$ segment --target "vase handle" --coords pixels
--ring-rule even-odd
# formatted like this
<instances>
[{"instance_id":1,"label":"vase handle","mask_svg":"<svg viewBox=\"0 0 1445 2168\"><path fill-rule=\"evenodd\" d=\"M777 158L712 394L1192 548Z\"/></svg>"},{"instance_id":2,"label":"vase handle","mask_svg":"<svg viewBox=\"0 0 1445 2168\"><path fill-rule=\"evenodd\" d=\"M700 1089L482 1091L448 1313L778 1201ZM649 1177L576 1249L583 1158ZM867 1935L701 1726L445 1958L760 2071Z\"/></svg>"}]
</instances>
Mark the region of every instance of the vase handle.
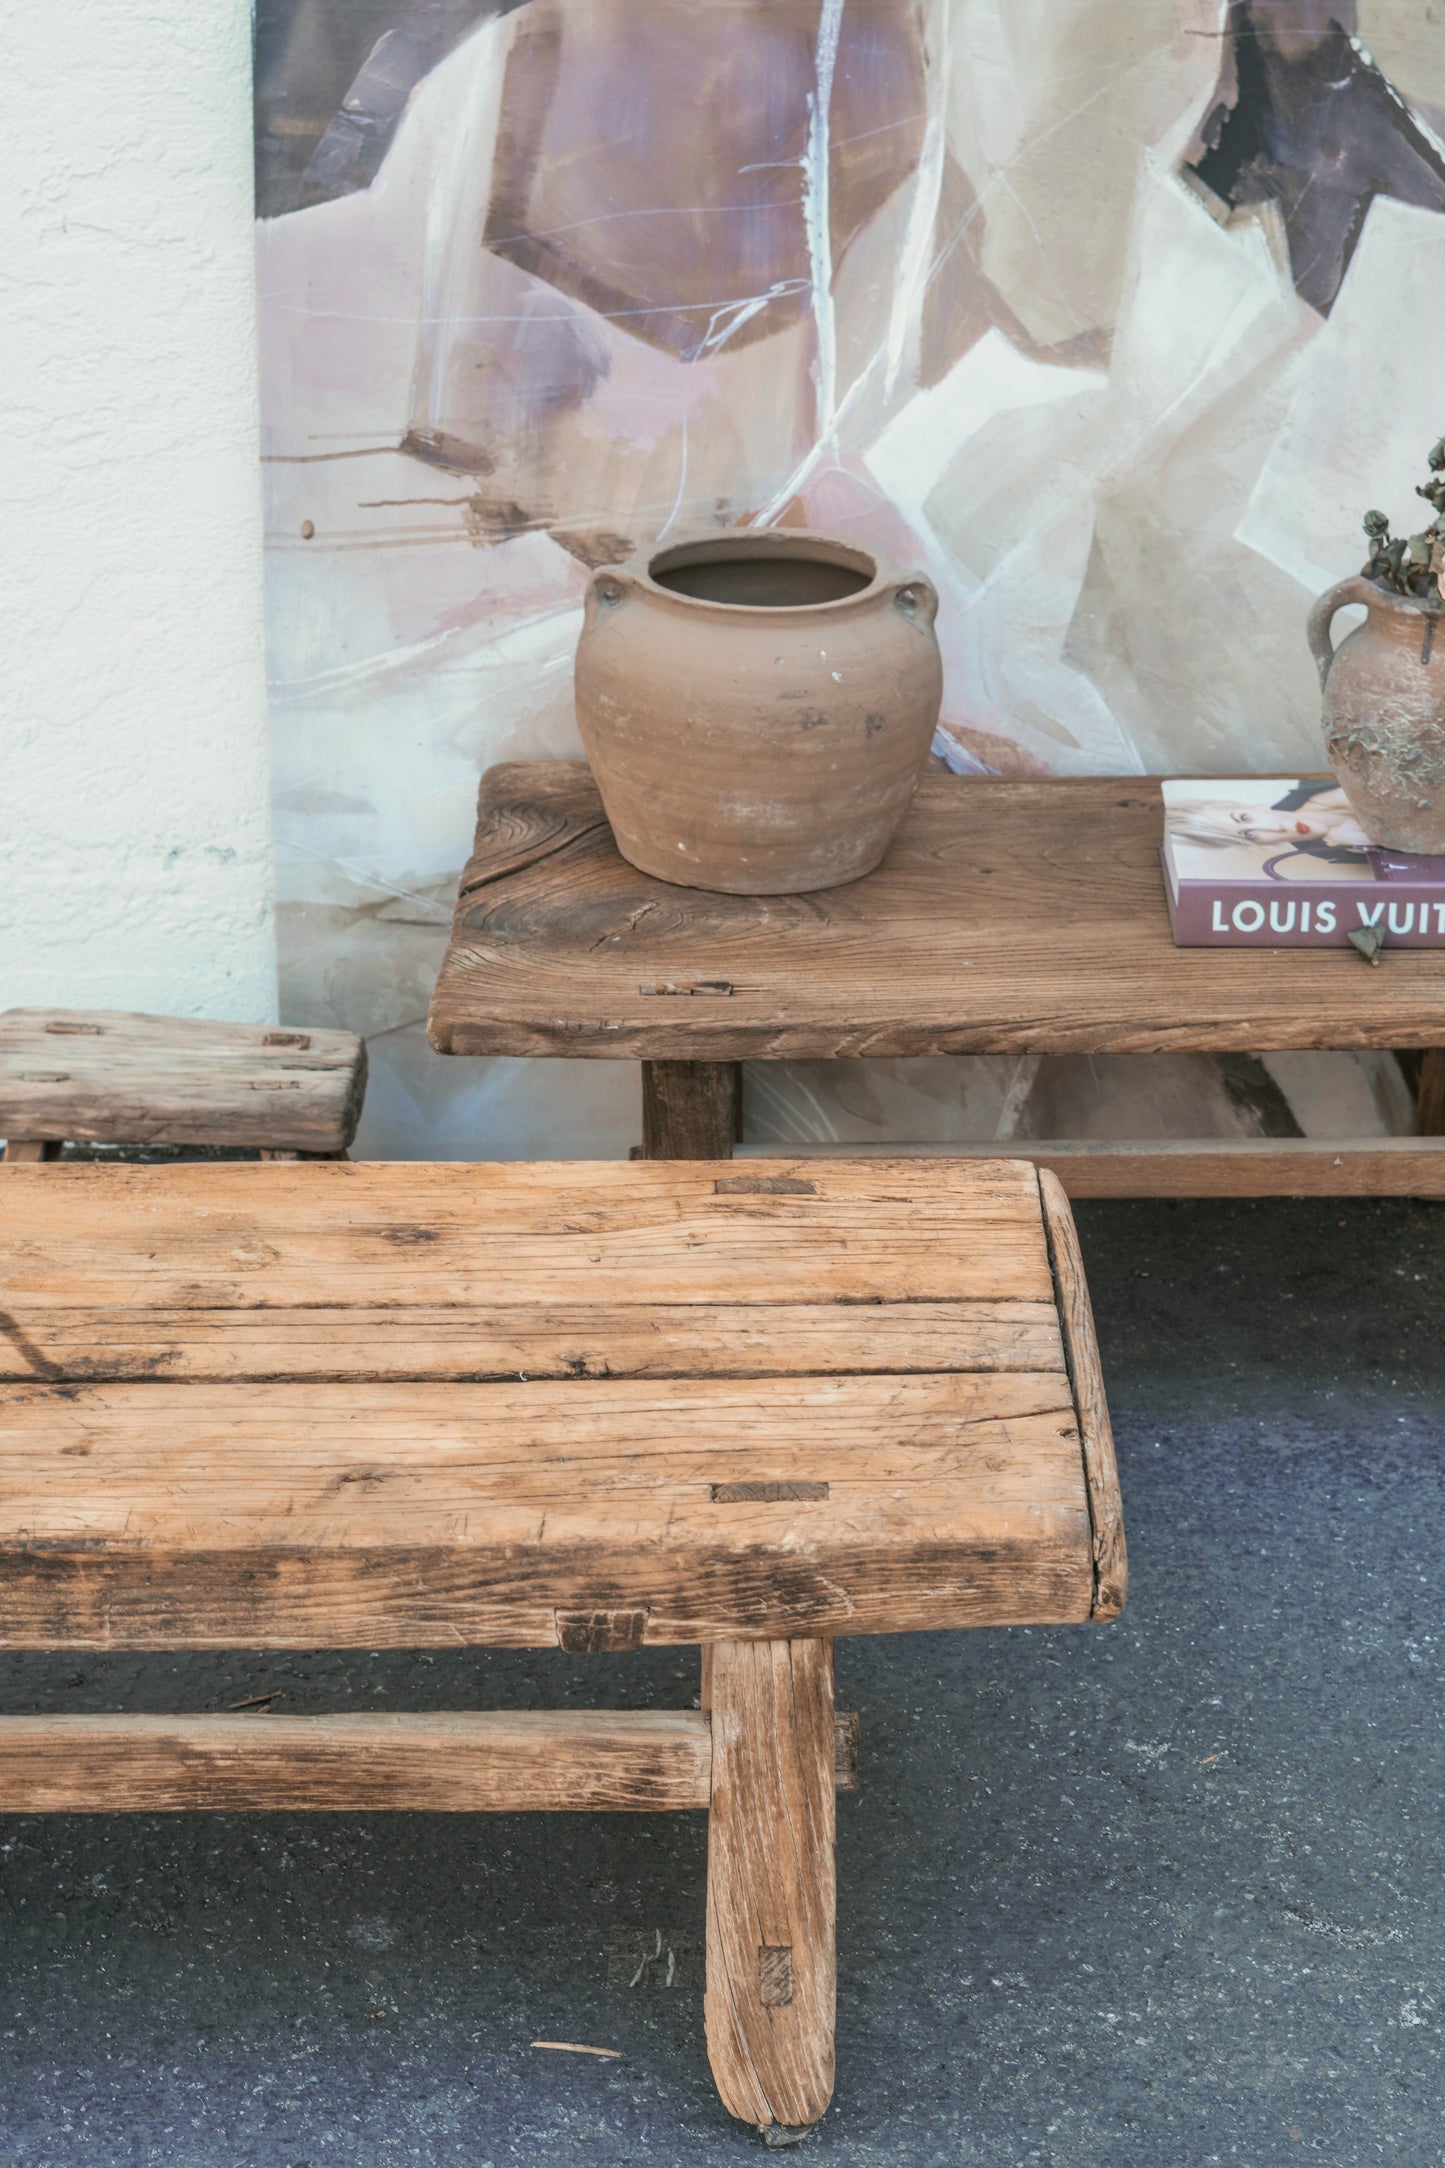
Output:
<instances>
[{"instance_id":1,"label":"vase handle","mask_svg":"<svg viewBox=\"0 0 1445 2168\"><path fill-rule=\"evenodd\" d=\"M637 590L637 581L628 570L614 566L602 566L594 570L589 580L584 603L584 627L590 630L602 615L613 610Z\"/></svg>"},{"instance_id":2,"label":"vase handle","mask_svg":"<svg viewBox=\"0 0 1445 2168\"><path fill-rule=\"evenodd\" d=\"M1322 688L1326 683L1335 653L1332 638L1332 621L1340 608L1355 604L1369 606L1379 599L1379 590L1365 578L1357 575L1338 583L1319 598L1312 607L1307 622L1307 639L1318 670Z\"/></svg>"},{"instance_id":3,"label":"vase handle","mask_svg":"<svg viewBox=\"0 0 1445 2168\"><path fill-rule=\"evenodd\" d=\"M939 598L933 583L922 573L914 573L896 583L893 592L893 602L903 615L932 624L937 617Z\"/></svg>"}]
</instances>

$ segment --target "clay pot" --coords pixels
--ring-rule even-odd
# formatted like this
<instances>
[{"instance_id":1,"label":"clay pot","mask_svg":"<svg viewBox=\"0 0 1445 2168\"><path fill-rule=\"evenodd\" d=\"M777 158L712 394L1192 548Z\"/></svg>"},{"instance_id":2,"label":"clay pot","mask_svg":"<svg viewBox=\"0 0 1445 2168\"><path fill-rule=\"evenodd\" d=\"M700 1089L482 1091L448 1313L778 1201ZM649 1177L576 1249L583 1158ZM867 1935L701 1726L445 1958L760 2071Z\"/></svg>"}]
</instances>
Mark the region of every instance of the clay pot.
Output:
<instances>
[{"instance_id":1,"label":"clay pot","mask_svg":"<svg viewBox=\"0 0 1445 2168\"><path fill-rule=\"evenodd\" d=\"M728 531L593 573L575 665L579 729L621 852L639 869L680 885L759 895L814 890L857 879L877 865L909 805L937 723L943 678L934 625L937 594L922 575L900 576L864 549L817 533L791 529Z\"/></svg>"},{"instance_id":2,"label":"clay pot","mask_svg":"<svg viewBox=\"0 0 1445 2168\"><path fill-rule=\"evenodd\" d=\"M1324 688L1323 727L1328 758L1358 820L1373 842L1394 850L1445 855L1445 608L1393 595L1362 576L1343 581L1320 598L1309 615L1308 636ZM1330 629L1335 612L1351 603L1367 606L1368 620L1333 650Z\"/></svg>"}]
</instances>

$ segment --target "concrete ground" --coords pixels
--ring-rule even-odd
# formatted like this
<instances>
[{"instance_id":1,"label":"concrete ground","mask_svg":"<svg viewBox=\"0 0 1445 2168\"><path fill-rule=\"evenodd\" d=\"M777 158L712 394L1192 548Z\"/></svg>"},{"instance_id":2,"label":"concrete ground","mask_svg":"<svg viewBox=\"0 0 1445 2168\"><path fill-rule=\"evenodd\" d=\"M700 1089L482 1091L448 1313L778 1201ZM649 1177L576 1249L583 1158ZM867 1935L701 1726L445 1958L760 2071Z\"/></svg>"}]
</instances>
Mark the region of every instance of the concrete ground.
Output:
<instances>
[{"instance_id":1,"label":"concrete ground","mask_svg":"<svg viewBox=\"0 0 1445 2168\"><path fill-rule=\"evenodd\" d=\"M1132 1567L1131 1606L1111 1628L902 1637L838 1645L839 1697L862 1712L863 1784L840 1809L839 2083L834 2109L802 2155L852 2168L1066 2168L1445 2162L1445 1763L1441 1734L1445 1209L1408 1203L1095 1204L1078 1210L1115 1412ZM434 1817L11 1818L0 1822L0 2162L7 2168L371 2168L726 2164L757 2147L714 2100L700 2030L703 1817ZM688 1703L697 1684L687 1651L584 1661L547 1655L0 1660L0 1703L7 1711L216 1708L281 1686L280 1709ZM617 2062L533 2049L537 2037L616 2047Z\"/></svg>"}]
</instances>

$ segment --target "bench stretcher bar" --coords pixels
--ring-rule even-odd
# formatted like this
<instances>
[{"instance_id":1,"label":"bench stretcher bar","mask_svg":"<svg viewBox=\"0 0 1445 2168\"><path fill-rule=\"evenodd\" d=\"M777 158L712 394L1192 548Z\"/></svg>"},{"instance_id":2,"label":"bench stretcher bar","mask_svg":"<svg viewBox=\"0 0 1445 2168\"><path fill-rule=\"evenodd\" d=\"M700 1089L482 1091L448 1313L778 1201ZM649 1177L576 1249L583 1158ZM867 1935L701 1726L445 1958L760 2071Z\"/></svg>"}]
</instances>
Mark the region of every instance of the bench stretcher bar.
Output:
<instances>
[{"instance_id":1,"label":"bench stretcher bar","mask_svg":"<svg viewBox=\"0 0 1445 2168\"><path fill-rule=\"evenodd\" d=\"M0 1812L314 1811L654 1811L709 1808L712 1784L711 1716L703 1710L616 1712L483 1712L292 1717L263 1714L24 1716L0 1719ZM857 1788L858 1716L840 1710L835 1717L835 1774L839 1789Z\"/></svg>"}]
</instances>

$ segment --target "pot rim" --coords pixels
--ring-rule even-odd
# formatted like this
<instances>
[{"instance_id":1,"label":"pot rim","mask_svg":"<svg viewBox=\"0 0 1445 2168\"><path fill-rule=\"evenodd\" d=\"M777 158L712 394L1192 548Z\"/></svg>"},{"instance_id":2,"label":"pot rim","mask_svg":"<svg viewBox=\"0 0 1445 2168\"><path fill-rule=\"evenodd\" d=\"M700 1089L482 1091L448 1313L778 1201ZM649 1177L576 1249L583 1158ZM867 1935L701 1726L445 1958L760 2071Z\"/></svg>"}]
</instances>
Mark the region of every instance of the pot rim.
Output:
<instances>
[{"instance_id":1,"label":"pot rim","mask_svg":"<svg viewBox=\"0 0 1445 2168\"><path fill-rule=\"evenodd\" d=\"M895 586L905 587L921 574L904 576L876 551L821 530L757 527L694 534L641 553L615 569L664 602L685 608L765 619L797 619L810 614L841 613L860 607ZM719 601L688 594L662 584L653 573L700 560L694 553L742 558L786 557L824 563L870 574L865 585L852 593L826 600L786 604L759 604ZM600 568L593 580L605 580L608 571Z\"/></svg>"},{"instance_id":2,"label":"pot rim","mask_svg":"<svg viewBox=\"0 0 1445 2168\"><path fill-rule=\"evenodd\" d=\"M1365 607L1377 605L1383 608L1391 608L1426 615L1439 615L1445 612L1445 598L1437 597L1433 602L1413 595L1401 595L1389 588L1382 586L1367 574L1360 574L1361 583L1370 590L1370 601Z\"/></svg>"}]
</instances>

